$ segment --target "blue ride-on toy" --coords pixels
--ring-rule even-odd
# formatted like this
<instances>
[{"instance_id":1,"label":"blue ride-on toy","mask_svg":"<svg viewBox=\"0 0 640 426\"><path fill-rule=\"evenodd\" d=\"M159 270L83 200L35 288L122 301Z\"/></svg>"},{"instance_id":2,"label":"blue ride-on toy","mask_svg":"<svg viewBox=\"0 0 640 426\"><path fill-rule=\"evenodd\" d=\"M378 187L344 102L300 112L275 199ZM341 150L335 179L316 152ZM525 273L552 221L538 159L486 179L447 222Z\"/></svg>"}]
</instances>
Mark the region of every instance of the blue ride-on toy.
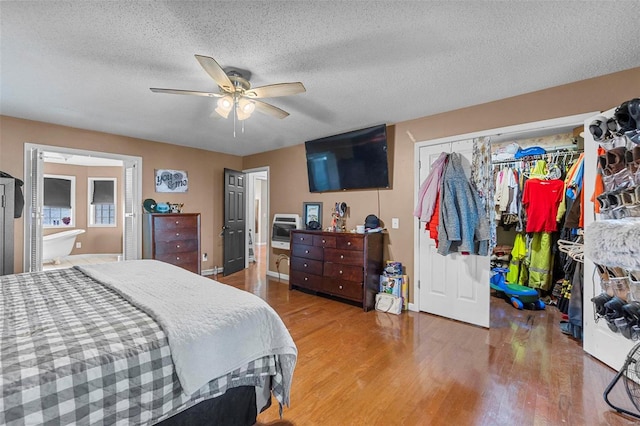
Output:
<instances>
[{"instance_id":1,"label":"blue ride-on toy","mask_svg":"<svg viewBox=\"0 0 640 426\"><path fill-rule=\"evenodd\" d=\"M514 307L520 310L527 306L534 308L532 309L544 310L546 306L544 302L539 297L537 290L517 284L511 284L506 282L506 273L510 270L507 268L493 268L492 270L493 274L490 279L490 287L498 292L503 294L505 298L509 300Z\"/></svg>"}]
</instances>

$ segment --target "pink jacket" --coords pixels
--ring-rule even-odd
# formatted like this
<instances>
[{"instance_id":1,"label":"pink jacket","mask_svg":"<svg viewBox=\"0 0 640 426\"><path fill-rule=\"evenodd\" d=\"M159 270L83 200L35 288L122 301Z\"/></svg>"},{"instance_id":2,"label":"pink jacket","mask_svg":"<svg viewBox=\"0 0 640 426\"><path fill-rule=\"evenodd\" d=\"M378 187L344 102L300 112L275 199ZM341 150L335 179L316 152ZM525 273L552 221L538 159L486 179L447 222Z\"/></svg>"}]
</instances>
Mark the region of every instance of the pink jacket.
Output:
<instances>
[{"instance_id":1,"label":"pink jacket","mask_svg":"<svg viewBox=\"0 0 640 426\"><path fill-rule=\"evenodd\" d=\"M417 204L413 214L414 216L419 218L423 222L429 222L433 214L436 200L441 184L442 176L448 156L448 153L442 152L438 158L433 162L430 173L421 185L419 189Z\"/></svg>"}]
</instances>

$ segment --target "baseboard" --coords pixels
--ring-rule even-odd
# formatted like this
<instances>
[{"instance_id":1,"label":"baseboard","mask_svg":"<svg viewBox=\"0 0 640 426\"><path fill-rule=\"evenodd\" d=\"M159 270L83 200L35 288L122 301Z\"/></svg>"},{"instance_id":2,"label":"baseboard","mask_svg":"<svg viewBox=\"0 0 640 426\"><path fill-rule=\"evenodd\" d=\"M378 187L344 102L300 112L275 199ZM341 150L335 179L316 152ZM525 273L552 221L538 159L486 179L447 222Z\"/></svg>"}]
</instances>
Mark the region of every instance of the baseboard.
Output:
<instances>
[{"instance_id":1,"label":"baseboard","mask_svg":"<svg viewBox=\"0 0 640 426\"><path fill-rule=\"evenodd\" d=\"M270 277L278 278L282 280L289 280L289 276L287 274L283 274L283 273L278 274L278 272L268 270L266 273L267 276L272 276Z\"/></svg>"},{"instance_id":2,"label":"baseboard","mask_svg":"<svg viewBox=\"0 0 640 426\"><path fill-rule=\"evenodd\" d=\"M216 271L216 268L206 269L201 271L201 275L204 276L208 276L218 274L222 274L223 270L223 267L218 267Z\"/></svg>"},{"instance_id":3,"label":"baseboard","mask_svg":"<svg viewBox=\"0 0 640 426\"><path fill-rule=\"evenodd\" d=\"M408 309L409 311L418 312L418 311L417 307L415 303L409 303L408 305Z\"/></svg>"}]
</instances>

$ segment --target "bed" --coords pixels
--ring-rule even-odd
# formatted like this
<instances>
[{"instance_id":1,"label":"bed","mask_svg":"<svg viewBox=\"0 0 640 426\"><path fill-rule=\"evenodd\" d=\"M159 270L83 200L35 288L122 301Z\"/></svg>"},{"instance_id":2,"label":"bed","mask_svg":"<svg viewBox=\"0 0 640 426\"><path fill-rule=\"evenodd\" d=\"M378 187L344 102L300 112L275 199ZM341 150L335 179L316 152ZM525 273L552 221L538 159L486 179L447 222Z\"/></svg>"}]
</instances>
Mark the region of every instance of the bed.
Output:
<instances>
[{"instance_id":1,"label":"bed","mask_svg":"<svg viewBox=\"0 0 640 426\"><path fill-rule=\"evenodd\" d=\"M4 276L0 278L0 424L13 425L34 424L73 425L119 424L164 425L187 424L255 424L257 413L270 405L272 395L281 407L288 406L292 376L297 358L297 349L288 331L275 311L257 296L155 260L137 260Z\"/></svg>"}]
</instances>

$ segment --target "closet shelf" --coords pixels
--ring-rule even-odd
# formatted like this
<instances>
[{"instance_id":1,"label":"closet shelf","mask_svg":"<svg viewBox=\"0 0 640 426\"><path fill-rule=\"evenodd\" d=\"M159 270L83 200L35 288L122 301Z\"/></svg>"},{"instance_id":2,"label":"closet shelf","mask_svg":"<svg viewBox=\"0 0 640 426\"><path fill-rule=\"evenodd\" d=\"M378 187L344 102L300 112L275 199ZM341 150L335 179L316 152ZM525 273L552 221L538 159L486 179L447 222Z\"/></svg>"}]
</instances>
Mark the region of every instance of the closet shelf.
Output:
<instances>
[{"instance_id":1,"label":"closet shelf","mask_svg":"<svg viewBox=\"0 0 640 426\"><path fill-rule=\"evenodd\" d=\"M546 149L546 153L542 154L531 155L517 159L513 158L509 159L494 161L491 162L492 165L511 164L521 163L522 162L533 161L541 159L547 159L551 156L556 157L566 157L565 160L572 160L576 158L584 151L576 148L569 149L564 147L557 147L553 148Z\"/></svg>"},{"instance_id":2,"label":"closet shelf","mask_svg":"<svg viewBox=\"0 0 640 426\"><path fill-rule=\"evenodd\" d=\"M625 218L623 219L603 220L594 222L586 227L584 235L584 255L596 264L614 267L619 267L630 270L640 270L640 219L636 218Z\"/></svg>"}]
</instances>

